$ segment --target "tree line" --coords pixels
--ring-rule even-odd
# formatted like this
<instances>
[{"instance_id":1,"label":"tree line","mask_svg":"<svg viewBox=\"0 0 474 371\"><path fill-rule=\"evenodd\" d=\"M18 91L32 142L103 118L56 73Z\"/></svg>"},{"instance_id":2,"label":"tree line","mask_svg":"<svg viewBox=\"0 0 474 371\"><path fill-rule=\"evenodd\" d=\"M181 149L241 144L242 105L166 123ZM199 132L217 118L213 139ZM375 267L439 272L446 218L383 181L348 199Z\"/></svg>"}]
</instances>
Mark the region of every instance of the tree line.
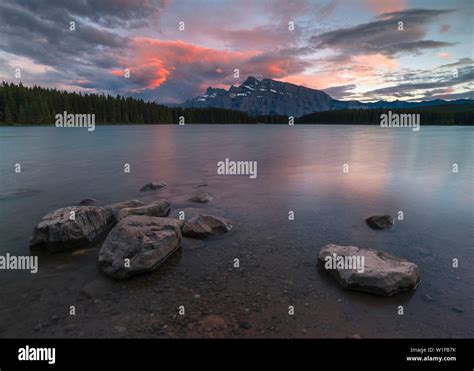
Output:
<instances>
[{"instance_id":1,"label":"tree line","mask_svg":"<svg viewBox=\"0 0 474 371\"><path fill-rule=\"evenodd\" d=\"M171 107L129 97L94 94L86 94L42 88L37 86L31 87L26 87L21 84L17 84L3 82L0 86L0 122L4 124L21 124L50 125L55 123L55 115L65 112L75 114L95 114L95 122L99 124L179 124L180 117L184 117L186 123L257 123L256 119L248 115L244 112L219 108L189 108Z\"/></svg>"},{"instance_id":2,"label":"tree line","mask_svg":"<svg viewBox=\"0 0 474 371\"><path fill-rule=\"evenodd\" d=\"M253 117L241 111L218 108L191 108L171 107L130 97L114 96L99 94L79 93L48 89L36 86L32 87L3 82L0 86L0 123L6 125L24 124L51 125L55 123L55 115L65 112L75 114L95 114L95 123L100 124L178 124L183 116L186 124L196 123L223 124L239 123L244 124L269 123L274 124L289 124L289 116L273 115ZM407 109L389 109L393 112L401 114L420 113L420 125L474 125L474 104L450 104ZM315 112L295 119L294 124L322 124L379 125L381 115L387 113L388 109L352 109Z\"/></svg>"}]
</instances>

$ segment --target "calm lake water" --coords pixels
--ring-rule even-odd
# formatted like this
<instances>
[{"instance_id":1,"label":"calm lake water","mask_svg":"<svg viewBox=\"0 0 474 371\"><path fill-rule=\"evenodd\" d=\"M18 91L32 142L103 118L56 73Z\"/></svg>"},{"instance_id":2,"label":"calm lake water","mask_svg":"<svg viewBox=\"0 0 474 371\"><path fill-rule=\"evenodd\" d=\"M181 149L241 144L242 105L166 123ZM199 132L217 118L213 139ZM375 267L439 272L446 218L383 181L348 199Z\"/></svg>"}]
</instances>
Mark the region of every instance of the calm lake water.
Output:
<instances>
[{"instance_id":1,"label":"calm lake water","mask_svg":"<svg viewBox=\"0 0 474 371\"><path fill-rule=\"evenodd\" d=\"M188 243L157 272L117 283L101 276L96 268L97 247L75 254L40 255L39 273L0 271L0 337L203 337L345 337L357 334L363 337L473 337L474 271L473 159L474 127L422 127L418 133L408 129L386 129L368 126L242 126L189 125L185 126L99 126L94 133L83 129L61 129L53 127L0 127L0 254L29 255L28 241L34 227L47 212L92 197L107 203L136 198L146 201L165 198L171 202L173 213L186 207L202 208L213 215L229 217L236 226L230 234L206 240L204 245ZM318 250L329 243L373 248L392 252L418 264L422 280L416 291L387 298L343 290L316 265ZM217 162L226 159L258 162L258 177L217 175ZM402 210L405 218L387 231L373 231L365 224L364 217L387 212L395 217ZM216 198L206 205L187 203L187 198L204 189ZM138 192L143 185L154 180L168 182L167 188L154 192ZM186 316L176 316L179 305L186 307ZM295 220L288 221L288 210L295 211ZM459 258L459 268L452 268L452 258ZM240 259L240 269L233 269L234 258ZM70 305L76 306L76 316L69 316ZM295 306L295 316L288 316L289 305ZM126 162L132 167L129 175L123 171ZM404 316L397 315L399 305L404 306ZM13 172L16 163L21 164L21 173ZM349 165L349 173L342 172L344 164ZM453 172L453 163L458 164L458 173Z\"/></svg>"}]
</instances>

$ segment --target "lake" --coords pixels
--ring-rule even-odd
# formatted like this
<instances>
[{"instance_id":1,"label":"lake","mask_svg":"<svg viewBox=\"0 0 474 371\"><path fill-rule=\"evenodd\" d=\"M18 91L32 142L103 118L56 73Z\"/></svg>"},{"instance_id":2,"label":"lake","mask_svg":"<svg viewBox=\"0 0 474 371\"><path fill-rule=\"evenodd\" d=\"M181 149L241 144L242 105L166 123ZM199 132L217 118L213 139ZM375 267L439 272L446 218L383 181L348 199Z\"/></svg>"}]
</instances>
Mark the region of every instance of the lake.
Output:
<instances>
[{"instance_id":1,"label":"lake","mask_svg":"<svg viewBox=\"0 0 474 371\"><path fill-rule=\"evenodd\" d=\"M40 254L39 272L0 271L0 337L427 337L474 337L474 304L474 234L473 159L474 127L421 127L420 131L369 126L283 125L233 125L143 126L97 126L95 130L47 127L0 127L0 254L28 255L31 231L47 212L92 197L107 203L136 198L148 202L163 197L170 201L173 215L184 208L202 208L211 214L230 218L236 226L229 234L205 240L203 244L186 244L156 272L116 283L99 274L96 263L98 246L74 253ZM374 248L397 254L419 265L422 280L415 291L386 298L344 290L315 264L320 247L330 243ZM227 159L258 162L258 177L217 175L217 162ZM390 230L378 231L370 229L363 220L368 216L387 213L397 219ZM214 200L204 206L186 201L202 189L214 195ZM167 187L155 192L138 192L143 185L154 180L167 182ZM180 305L186 308L185 316L177 315ZM295 307L295 316L288 316L288 306ZM459 259L459 268L453 268L453 258ZM70 307L75 306L76 316L70 316ZM125 164L130 164L130 173L123 172ZM21 172L15 173L15 164L21 164ZM289 211L294 211L294 220L288 220ZM239 259L240 268L234 268L234 260ZM397 313L403 305L403 316ZM401 210L403 221L397 218Z\"/></svg>"}]
</instances>

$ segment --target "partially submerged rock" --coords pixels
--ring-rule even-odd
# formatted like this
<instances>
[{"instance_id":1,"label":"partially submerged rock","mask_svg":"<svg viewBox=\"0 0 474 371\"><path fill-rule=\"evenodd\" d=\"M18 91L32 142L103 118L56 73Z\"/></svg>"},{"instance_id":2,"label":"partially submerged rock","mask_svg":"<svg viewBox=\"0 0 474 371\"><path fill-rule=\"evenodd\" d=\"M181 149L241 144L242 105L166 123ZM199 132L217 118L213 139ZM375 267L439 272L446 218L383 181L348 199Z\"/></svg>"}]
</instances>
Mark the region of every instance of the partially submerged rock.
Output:
<instances>
[{"instance_id":1,"label":"partially submerged rock","mask_svg":"<svg viewBox=\"0 0 474 371\"><path fill-rule=\"evenodd\" d=\"M207 192L203 192L199 194L191 197L191 198L188 199L188 201L200 203L207 203L213 200L213 197Z\"/></svg>"},{"instance_id":2,"label":"partially submerged rock","mask_svg":"<svg viewBox=\"0 0 474 371\"><path fill-rule=\"evenodd\" d=\"M117 221L119 221L130 215L144 215L158 217L165 217L169 215L170 211L170 203L165 200L159 200L150 204L139 207L133 208L124 208L119 211L117 215Z\"/></svg>"},{"instance_id":3,"label":"partially submerged rock","mask_svg":"<svg viewBox=\"0 0 474 371\"><path fill-rule=\"evenodd\" d=\"M230 231L233 227L230 220L223 218L210 215L201 214L193 217L184 223L182 230L183 235L193 237L205 237L213 235L221 235L226 233Z\"/></svg>"},{"instance_id":4,"label":"partially submerged rock","mask_svg":"<svg viewBox=\"0 0 474 371\"><path fill-rule=\"evenodd\" d=\"M134 208L144 206L144 202L134 199L130 200L128 200L115 203L104 206L111 209L112 209L115 215L117 215L120 210L124 208Z\"/></svg>"},{"instance_id":5,"label":"partially submerged rock","mask_svg":"<svg viewBox=\"0 0 474 371\"><path fill-rule=\"evenodd\" d=\"M178 250L182 239L179 220L146 216L131 215L121 220L112 230L107 237L102 246L99 253L98 262L99 269L107 275L116 279L124 279L140 273L150 272L156 269L170 256Z\"/></svg>"},{"instance_id":6,"label":"partially submerged rock","mask_svg":"<svg viewBox=\"0 0 474 371\"><path fill-rule=\"evenodd\" d=\"M99 241L105 237L105 236L113 226L115 221L113 211L109 208L93 206L71 206L55 210L45 215L40 223L35 228L32 236L30 240L30 249L43 248L52 252L57 252L86 246L91 243Z\"/></svg>"},{"instance_id":7,"label":"partially submerged rock","mask_svg":"<svg viewBox=\"0 0 474 371\"><path fill-rule=\"evenodd\" d=\"M380 230L382 229L386 229L390 228L393 224L393 219L394 218L389 215L375 215L369 217L365 219L367 224L374 229Z\"/></svg>"},{"instance_id":8,"label":"partially submerged rock","mask_svg":"<svg viewBox=\"0 0 474 371\"><path fill-rule=\"evenodd\" d=\"M148 191L157 190L165 187L168 184L165 182L150 182L142 187L140 190L141 191Z\"/></svg>"},{"instance_id":9,"label":"partially submerged rock","mask_svg":"<svg viewBox=\"0 0 474 371\"><path fill-rule=\"evenodd\" d=\"M420 279L420 273L417 265L402 258L386 252L352 246L342 246L330 244L325 246L320 250L318 259L320 263L344 288L372 293L385 296L389 296L402 291L415 289ZM343 266L350 269L345 269L336 264L337 261L347 263Z\"/></svg>"}]
</instances>

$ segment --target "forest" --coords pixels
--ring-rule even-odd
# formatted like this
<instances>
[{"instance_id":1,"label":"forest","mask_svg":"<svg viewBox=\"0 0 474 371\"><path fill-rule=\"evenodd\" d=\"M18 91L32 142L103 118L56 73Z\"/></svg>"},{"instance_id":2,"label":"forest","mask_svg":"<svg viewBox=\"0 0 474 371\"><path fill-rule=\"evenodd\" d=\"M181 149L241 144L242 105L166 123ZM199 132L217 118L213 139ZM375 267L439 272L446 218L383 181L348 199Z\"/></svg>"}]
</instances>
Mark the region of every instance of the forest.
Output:
<instances>
[{"instance_id":1,"label":"forest","mask_svg":"<svg viewBox=\"0 0 474 371\"><path fill-rule=\"evenodd\" d=\"M251 116L244 112L219 108L185 108L168 106L129 97L61 91L56 89L48 89L36 86L32 87L26 87L21 84L16 84L3 82L0 86L0 125L53 125L55 121L55 114L66 112L74 114L95 114L95 123L100 124L176 124L180 123L180 117L184 117L184 124L191 124L204 123L211 124L289 124L288 116ZM389 109L397 113L420 113L420 125L474 125L474 104L448 104L407 109ZM381 114L387 113L388 109L353 109L316 112L295 119L294 124L318 124L379 125Z\"/></svg>"}]
</instances>

